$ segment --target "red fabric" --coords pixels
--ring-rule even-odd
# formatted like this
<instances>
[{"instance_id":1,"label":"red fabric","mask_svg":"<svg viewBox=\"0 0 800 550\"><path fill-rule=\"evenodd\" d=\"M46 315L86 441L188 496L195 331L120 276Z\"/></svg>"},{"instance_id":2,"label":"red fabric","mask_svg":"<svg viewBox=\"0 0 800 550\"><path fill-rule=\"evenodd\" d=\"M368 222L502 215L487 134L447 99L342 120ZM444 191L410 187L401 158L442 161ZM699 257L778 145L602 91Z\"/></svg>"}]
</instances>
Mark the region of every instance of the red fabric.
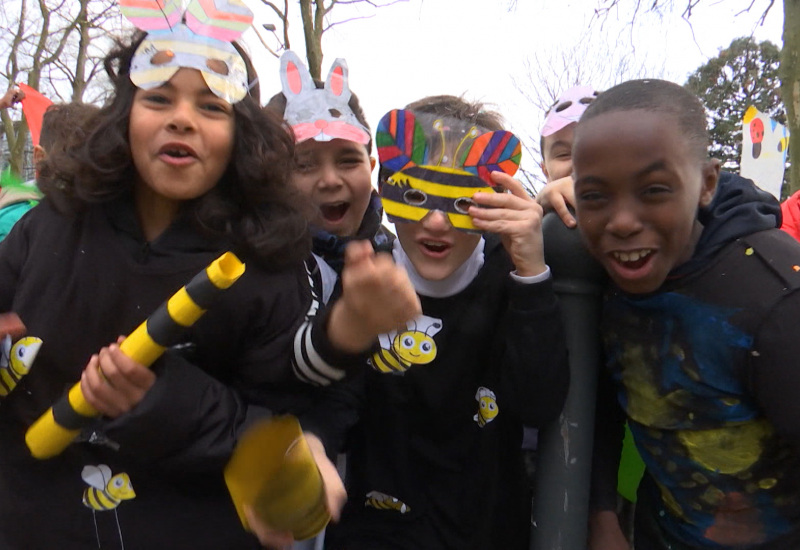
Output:
<instances>
[{"instance_id":1,"label":"red fabric","mask_svg":"<svg viewBox=\"0 0 800 550\"><path fill-rule=\"evenodd\" d=\"M800 191L795 193L781 204L782 218L782 222L781 229L792 235L796 239L800 241Z\"/></svg>"},{"instance_id":2,"label":"red fabric","mask_svg":"<svg viewBox=\"0 0 800 550\"><path fill-rule=\"evenodd\" d=\"M23 112L27 122L31 135L33 145L38 146L40 137L44 112L53 102L38 92L38 91L23 83L17 85L24 92L25 96L21 101Z\"/></svg>"}]
</instances>

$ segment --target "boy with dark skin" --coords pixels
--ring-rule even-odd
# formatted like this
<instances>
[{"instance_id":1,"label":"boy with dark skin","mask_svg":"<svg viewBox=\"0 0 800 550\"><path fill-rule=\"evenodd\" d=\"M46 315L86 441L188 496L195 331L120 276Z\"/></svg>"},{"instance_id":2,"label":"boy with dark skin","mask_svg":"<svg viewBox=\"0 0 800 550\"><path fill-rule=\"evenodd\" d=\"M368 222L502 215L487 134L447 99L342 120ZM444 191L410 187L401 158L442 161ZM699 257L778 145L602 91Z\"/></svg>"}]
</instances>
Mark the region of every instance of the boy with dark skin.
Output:
<instances>
[{"instance_id":1,"label":"boy with dark skin","mask_svg":"<svg viewBox=\"0 0 800 550\"><path fill-rule=\"evenodd\" d=\"M800 405L796 398L800 384L797 357L800 352L800 328L795 321L800 310L800 245L779 229L779 203L744 178L720 172L719 162L707 157L708 138L703 107L695 97L676 84L655 80L628 81L601 94L588 108L576 130L573 154L577 226L589 251L604 267L612 280L604 302L602 327L608 368L616 385L617 397L647 468L638 496L634 543L637 549L787 549L800 547ZM595 460L595 480L611 480L595 490L595 518L612 515L616 445L601 445ZM600 442L620 441L607 417L598 422ZM592 548L625 548L619 536L616 545L598 540L599 529L592 529Z\"/></svg>"}]
</instances>

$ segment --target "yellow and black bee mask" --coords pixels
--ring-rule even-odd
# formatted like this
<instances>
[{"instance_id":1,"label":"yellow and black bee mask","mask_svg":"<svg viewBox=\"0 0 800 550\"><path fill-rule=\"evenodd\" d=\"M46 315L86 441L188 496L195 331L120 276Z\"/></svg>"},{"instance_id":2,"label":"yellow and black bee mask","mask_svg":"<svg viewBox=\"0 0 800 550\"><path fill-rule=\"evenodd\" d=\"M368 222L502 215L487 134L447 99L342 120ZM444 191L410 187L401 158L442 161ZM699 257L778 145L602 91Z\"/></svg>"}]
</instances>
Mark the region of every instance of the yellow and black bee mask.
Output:
<instances>
[{"instance_id":1,"label":"yellow and black bee mask","mask_svg":"<svg viewBox=\"0 0 800 550\"><path fill-rule=\"evenodd\" d=\"M473 205L472 196L477 192L494 191L494 185L489 174L496 169L512 175L518 170L521 154L521 143L510 131L482 132L478 127L459 120L395 109L384 115L377 128L376 143L382 170L391 174L382 178L380 191L383 207L391 222L419 222L431 211L438 210L446 214L454 228L469 232L479 232L468 213L468 208Z\"/></svg>"}]
</instances>

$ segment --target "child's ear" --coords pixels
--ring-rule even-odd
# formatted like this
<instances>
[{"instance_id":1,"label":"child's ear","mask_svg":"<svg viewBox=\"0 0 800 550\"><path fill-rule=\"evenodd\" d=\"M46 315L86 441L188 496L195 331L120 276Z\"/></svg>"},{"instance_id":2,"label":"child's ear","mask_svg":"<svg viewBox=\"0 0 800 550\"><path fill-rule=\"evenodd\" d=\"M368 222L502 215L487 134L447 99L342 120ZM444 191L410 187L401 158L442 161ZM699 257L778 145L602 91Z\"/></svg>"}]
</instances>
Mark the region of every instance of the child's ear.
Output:
<instances>
[{"instance_id":1,"label":"child's ear","mask_svg":"<svg viewBox=\"0 0 800 550\"><path fill-rule=\"evenodd\" d=\"M370 163L371 171L375 168L377 161L375 157L370 156L369 159L370 159Z\"/></svg>"},{"instance_id":2,"label":"child's ear","mask_svg":"<svg viewBox=\"0 0 800 550\"><path fill-rule=\"evenodd\" d=\"M544 161L543 159L540 163L540 167L545 177L547 182L549 182L550 178Z\"/></svg>"},{"instance_id":3,"label":"child's ear","mask_svg":"<svg viewBox=\"0 0 800 550\"><path fill-rule=\"evenodd\" d=\"M41 162L46 158L47 154L45 148L40 145L36 145L33 149L33 161L34 167Z\"/></svg>"},{"instance_id":4,"label":"child's ear","mask_svg":"<svg viewBox=\"0 0 800 550\"><path fill-rule=\"evenodd\" d=\"M719 159L709 159L704 164L702 170L702 187L700 197L700 206L705 207L710 204L715 194L721 166Z\"/></svg>"}]
</instances>

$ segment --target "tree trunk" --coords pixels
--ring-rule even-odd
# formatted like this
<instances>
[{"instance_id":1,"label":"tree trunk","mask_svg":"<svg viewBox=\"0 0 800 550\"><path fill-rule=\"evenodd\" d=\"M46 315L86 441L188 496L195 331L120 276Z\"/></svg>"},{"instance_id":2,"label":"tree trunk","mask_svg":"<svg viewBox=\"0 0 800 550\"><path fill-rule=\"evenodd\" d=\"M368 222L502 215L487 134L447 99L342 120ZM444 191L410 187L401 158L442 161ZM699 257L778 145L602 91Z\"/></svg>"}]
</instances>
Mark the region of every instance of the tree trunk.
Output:
<instances>
[{"instance_id":1,"label":"tree trunk","mask_svg":"<svg viewBox=\"0 0 800 550\"><path fill-rule=\"evenodd\" d=\"M321 26L319 30L316 28L317 18L314 14L321 9L316 0L300 0L301 12L306 50L306 56L309 66L309 72L314 79L320 80L322 58L321 39Z\"/></svg>"},{"instance_id":2,"label":"tree trunk","mask_svg":"<svg viewBox=\"0 0 800 550\"><path fill-rule=\"evenodd\" d=\"M784 12L783 47L781 57L781 92L787 112L787 122L790 138L788 157L791 164L789 178L790 194L800 190L800 0L784 0Z\"/></svg>"}]
</instances>

